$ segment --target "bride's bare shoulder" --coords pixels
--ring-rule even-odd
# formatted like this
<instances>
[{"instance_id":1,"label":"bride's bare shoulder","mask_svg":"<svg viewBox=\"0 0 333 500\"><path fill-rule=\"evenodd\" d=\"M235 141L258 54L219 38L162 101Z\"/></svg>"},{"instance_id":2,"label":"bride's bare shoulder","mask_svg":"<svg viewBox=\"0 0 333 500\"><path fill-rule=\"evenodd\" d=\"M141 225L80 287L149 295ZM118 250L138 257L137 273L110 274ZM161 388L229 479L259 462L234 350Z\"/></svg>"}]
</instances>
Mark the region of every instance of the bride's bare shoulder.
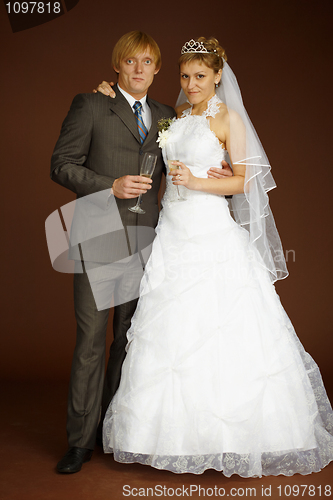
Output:
<instances>
[{"instance_id":1,"label":"bride's bare shoulder","mask_svg":"<svg viewBox=\"0 0 333 500\"><path fill-rule=\"evenodd\" d=\"M189 103L187 102L186 102L181 105L175 108L175 110L177 114L177 118L181 117L183 111L191 107Z\"/></svg>"},{"instance_id":2,"label":"bride's bare shoulder","mask_svg":"<svg viewBox=\"0 0 333 500\"><path fill-rule=\"evenodd\" d=\"M233 120L234 123L242 122L242 120L240 116L236 111L232 109L227 107L225 103L222 102L218 104L219 109L219 113L217 113L215 118L219 121L222 122L229 124L230 120Z\"/></svg>"}]
</instances>

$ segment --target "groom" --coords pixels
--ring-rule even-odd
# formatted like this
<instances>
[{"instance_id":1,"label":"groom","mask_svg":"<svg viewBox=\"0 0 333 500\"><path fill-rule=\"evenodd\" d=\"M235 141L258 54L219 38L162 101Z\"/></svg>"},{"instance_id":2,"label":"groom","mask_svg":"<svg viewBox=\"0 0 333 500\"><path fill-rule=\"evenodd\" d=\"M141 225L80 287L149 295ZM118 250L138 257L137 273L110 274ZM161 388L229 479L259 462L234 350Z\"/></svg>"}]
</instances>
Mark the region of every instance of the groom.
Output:
<instances>
[{"instance_id":1,"label":"groom","mask_svg":"<svg viewBox=\"0 0 333 500\"><path fill-rule=\"evenodd\" d=\"M92 208L92 212L80 225L98 224L100 219L96 214L100 213L102 217L110 201L116 206L123 228L125 245L132 256L139 250L130 240L126 227L142 226L155 228L158 217L158 193L164 168L161 152L156 142L158 120L175 116L174 110L149 98L147 92L161 66L161 56L158 44L148 35L138 31L133 31L121 37L115 45L112 55L112 65L118 75L118 84L112 88L116 96L112 99L100 93L92 94L79 94L74 98L69 112L63 123L60 135L54 150L51 163L51 179L72 191L82 200L98 193L100 206ZM77 324L77 338L73 357L68 399L67 430L69 450L56 466L59 473L74 473L80 470L83 463L89 461L97 438L101 439L101 424L106 410L119 384L122 363L125 357L126 334L137 303L137 298L114 306L113 329L114 339L110 348L110 354L103 388L105 360L105 341L109 309L98 310L86 271L104 263L117 260L108 254L110 238L96 238L86 247L79 245L72 255L81 271L74 273L74 305ZM147 152L153 153L158 156L153 178L149 179L139 176L140 156ZM128 210L140 194L145 194L144 199L146 214L138 215ZM118 247L118 236L114 236L110 246Z\"/></svg>"}]
</instances>

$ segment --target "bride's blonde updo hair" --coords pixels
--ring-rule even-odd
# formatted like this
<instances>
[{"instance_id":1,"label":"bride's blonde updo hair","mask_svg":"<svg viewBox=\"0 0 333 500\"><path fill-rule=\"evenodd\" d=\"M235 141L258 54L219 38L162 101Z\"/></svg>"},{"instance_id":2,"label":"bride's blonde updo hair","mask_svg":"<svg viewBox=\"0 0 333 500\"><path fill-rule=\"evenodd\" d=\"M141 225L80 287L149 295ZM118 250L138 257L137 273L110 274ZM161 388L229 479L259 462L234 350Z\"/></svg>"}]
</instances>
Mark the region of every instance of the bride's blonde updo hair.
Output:
<instances>
[{"instance_id":1,"label":"bride's blonde updo hair","mask_svg":"<svg viewBox=\"0 0 333 500\"><path fill-rule=\"evenodd\" d=\"M227 57L224 49L220 46L219 42L216 38L210 37L208 40L204 37L198 37L195 41L199 43L202 43L209 53L191 52L185 53L181 55L178 62L179 66L184 63L188 63L194 61L199 61L204 64L208 67L214 70L215 74L221 69L223 69L224 61L227 62Z\"/></svg>"}]
</instances>

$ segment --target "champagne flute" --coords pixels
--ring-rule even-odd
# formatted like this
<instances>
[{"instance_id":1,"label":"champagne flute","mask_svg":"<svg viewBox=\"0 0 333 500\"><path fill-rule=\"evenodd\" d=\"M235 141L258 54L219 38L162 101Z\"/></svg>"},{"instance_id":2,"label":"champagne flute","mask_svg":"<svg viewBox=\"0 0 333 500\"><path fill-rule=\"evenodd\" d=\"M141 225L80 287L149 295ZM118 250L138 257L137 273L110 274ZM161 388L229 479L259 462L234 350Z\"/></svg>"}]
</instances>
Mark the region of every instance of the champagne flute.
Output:
<instances>
[{"instance_id":1,"label":"champagne flute","mask_svg":"<svg viewBox=\"0 0 333 500\"><path fill-rule=\"evenodd\" d=\"M143 157L140 169L140 176L142 176L147 178L151 178L153 174L157 159L157 155L150 153L145 153ZM133 207L129 207L128 210L140 214L144 214L147 212L140 207L140 206L142 199L142 194L140 194L137 201L136 205Z\"/></svg>"},{"instance_id":2,"label":"champagne flute","mask_svg":"<svg viewBox=\"0 0 333 500\"><path fill-rule=\"evenodd\" d=\"M172 165L172 162L180 161L177 159L171 159L169 158L174 158L176 157L175 150L175 145L171 143L172 144L168 144L167 161L169 170L181 169L181 167L176 165ZM183 201L187 200L180 193L179 187L180 186L176 185L178 196L178 200Z\"/></svg>"}]
</instances>

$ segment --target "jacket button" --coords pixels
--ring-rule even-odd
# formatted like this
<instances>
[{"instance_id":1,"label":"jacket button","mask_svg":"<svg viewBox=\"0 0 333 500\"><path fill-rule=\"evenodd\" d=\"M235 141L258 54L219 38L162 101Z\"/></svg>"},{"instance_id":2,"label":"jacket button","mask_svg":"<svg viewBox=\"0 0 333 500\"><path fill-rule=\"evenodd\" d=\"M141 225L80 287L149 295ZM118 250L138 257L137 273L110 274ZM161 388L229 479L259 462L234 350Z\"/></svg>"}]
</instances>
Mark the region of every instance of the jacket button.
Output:
<instances>
[{"instance_id":1,"label":"jacket button","mask_svg":"<svg viewBox=\"0 0 333 500\"><path fill-rule=\"evenodd\" d=\"M141 151L140 149L139 154L142 155L143 153L142 149Z\"/></svg>"}]
</instances>

